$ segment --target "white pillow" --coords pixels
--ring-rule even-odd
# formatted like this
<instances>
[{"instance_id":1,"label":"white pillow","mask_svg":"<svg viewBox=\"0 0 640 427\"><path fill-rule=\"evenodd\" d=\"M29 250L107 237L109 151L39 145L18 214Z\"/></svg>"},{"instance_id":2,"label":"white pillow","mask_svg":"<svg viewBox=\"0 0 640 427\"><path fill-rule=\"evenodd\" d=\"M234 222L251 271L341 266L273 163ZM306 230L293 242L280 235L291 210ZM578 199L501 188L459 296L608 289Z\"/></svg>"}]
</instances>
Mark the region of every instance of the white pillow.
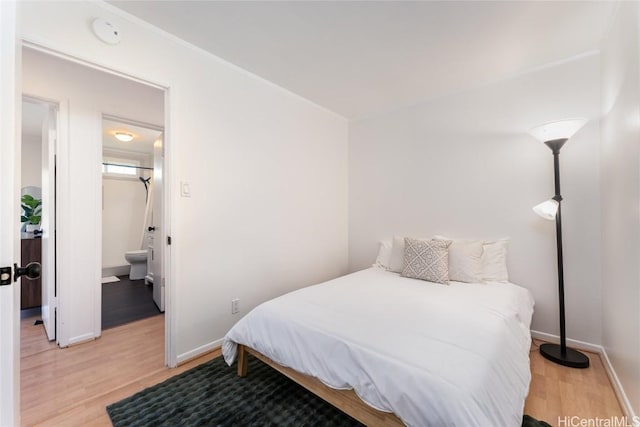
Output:
<instances>
[{"instance_id":1,"label":"white pillow","mask_svg":"<svg viewBox=\"0 0 640 427\"><path fill-rule=\"evenodd\" d=\"M508 282L508 271L506 262L507 256L508 238L503 239L482 241L473 241L482 243L481 268L481 272L479 278L476 282ZM451 274L454 267L457 271L461 267L457 259L453 261L452 267L452 244L449 248L449 264L450 280L462 281L454 278L459 276L455 273ZM453 240L454 243L461 242L472 242L469 240L456 240L441 236L436 236L433 238L444 240ZM464 255L454 247L453 250L453 258L458 258L458 255Z\"/></svg>"},{"instance_id":2,"label":"white pillow","mask_svg":"<svg viewBox=\"0 0 640 427\"><path fill-rule=\"evenodd\" d=\"M405 248L404 237L394 236L389 264L389 270L397 273L401 273L404 267L404 252Z\"/></svg>"},{"instance_id":3,"label":"white pillow","mask_svg":"<svg viewBox=\"0 0 640 427\"><path fill-rule=\"evenodd\" d=\"M508 239L499 239L501 240L489 241L483 241L482 267L483 271L482 276L482 280L489 282L508 282L508 272L506 263L507 255L507 248L509 241Z\"/></svg>"},{"instance_id":4,"label":"white pillow","mask_svg":"<svg viewBox=\"0 0 640 427\"><path fill-rule=\"evenodd\" d=\"M479 283L483 281L483 266L482 262L483 248L483 242L479 240L459 240L451 239L441 236L435 236L434 239L441 240L450 240L452 242L448 249L449 251L449 279L453 281L473 283Z\"/></svg>"},{"instance_id":5,"label":"white pillow","mask_svg":"<svg viewBox=\"0 0 640 427\"><path fill-rule=\"evenodd\" d=\"M384 270L389 270L392 247L392 243L391 240L385 240L379 242L379 249L377 257L374 265L372 266L386 269Z\"/></svg>"}]
</instances>

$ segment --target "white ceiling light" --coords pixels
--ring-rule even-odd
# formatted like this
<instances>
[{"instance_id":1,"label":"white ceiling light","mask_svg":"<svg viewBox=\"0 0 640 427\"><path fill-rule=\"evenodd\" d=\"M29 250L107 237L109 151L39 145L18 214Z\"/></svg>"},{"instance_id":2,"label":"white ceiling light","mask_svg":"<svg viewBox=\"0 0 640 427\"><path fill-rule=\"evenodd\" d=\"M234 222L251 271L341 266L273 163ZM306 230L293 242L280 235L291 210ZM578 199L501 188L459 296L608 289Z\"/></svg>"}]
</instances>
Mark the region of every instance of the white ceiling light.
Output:
<instances>
[{"instance_id":1,"label":"white ceiling light","mask_svg":"<svg viewBox=\"0 0 640 427\"><path fill-rule=\"evenodd\" d=\"M123 132L115 132L115 137L120 141L125 142L129 142L133 140L134 138L134 136L132 134Z\"/></svg>"}]
</instances>

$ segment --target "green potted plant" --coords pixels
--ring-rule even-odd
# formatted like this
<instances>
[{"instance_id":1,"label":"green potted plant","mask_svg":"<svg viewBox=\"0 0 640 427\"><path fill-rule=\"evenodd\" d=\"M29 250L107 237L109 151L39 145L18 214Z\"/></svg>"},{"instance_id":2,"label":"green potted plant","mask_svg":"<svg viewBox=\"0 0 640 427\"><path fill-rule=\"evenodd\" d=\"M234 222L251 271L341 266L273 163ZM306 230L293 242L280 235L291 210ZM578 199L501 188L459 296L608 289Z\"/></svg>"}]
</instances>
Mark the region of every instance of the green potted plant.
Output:
<instances>
[{"instance_id":1,"label":"green potted plant","mask_svg":"<svg viewBox=\"0 0 640 427\"><path fill-rule=\"evenodd\" d=\"M26 224L25 228L27 232L32 232L37 229L39 225L41 220L42 206L42 199L37 199L32 196L28 194L24 194L21 199L21 204L23 212L21 218L21 222Z\"/></svg>"}]
</instances>

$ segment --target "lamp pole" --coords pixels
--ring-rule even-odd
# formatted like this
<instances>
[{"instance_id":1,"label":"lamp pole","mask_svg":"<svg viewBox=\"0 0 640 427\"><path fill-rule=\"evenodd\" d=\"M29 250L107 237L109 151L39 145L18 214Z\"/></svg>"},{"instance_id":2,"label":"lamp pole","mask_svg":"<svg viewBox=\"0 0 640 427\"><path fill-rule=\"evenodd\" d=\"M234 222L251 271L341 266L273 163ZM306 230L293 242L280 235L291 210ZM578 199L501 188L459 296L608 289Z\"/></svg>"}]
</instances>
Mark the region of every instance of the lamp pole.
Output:
<instances>
[{"instance_id":1,"label":"lamp pole","mask_svg":"<svg viewBox=\"0 0 640 427\"><path fill-rule=\"evenodd\" d=\"M547 343L540 345L539 349L541 354L549 360L562 365L577 368L587 368L589 365L589 360L587 356L580 352L566 347L566 340L565 315L564 289L563 264L562 230L561 221L561 204L562 198L560 191L559 156L560 150L567 140L566 138L547 141L544 143L552 150L554 158L554 175L555 193L553 200L558 201L558 207L555 219L556 225L557 260L558 278L559 304L560 332L560 345Z\"/></svg>"}]
</instances>

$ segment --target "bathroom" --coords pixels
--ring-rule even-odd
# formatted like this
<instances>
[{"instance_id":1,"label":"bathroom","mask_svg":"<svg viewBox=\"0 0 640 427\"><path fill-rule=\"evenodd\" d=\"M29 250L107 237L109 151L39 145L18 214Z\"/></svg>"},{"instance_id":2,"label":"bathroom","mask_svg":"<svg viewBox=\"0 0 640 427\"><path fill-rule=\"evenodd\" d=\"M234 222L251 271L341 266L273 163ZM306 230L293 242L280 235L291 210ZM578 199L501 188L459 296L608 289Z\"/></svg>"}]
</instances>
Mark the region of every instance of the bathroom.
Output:
<instances>
[{"instance_id":1,"label":"bathroom","mask_svg":"<svg viewBox=\"0 0 640 427\"><path fill-rule=\"evenodd\" d=\"M161 267L162 258L158 246L154 244L154 231L161 226L161 195L158 189L161 185L153 185L162 178L162 128L117 117L103 116L102 195L102 329L109 328L159 314L164 311L164 299L162 284L154 280L154 275Z\"/></svg>"}]
</instances>

